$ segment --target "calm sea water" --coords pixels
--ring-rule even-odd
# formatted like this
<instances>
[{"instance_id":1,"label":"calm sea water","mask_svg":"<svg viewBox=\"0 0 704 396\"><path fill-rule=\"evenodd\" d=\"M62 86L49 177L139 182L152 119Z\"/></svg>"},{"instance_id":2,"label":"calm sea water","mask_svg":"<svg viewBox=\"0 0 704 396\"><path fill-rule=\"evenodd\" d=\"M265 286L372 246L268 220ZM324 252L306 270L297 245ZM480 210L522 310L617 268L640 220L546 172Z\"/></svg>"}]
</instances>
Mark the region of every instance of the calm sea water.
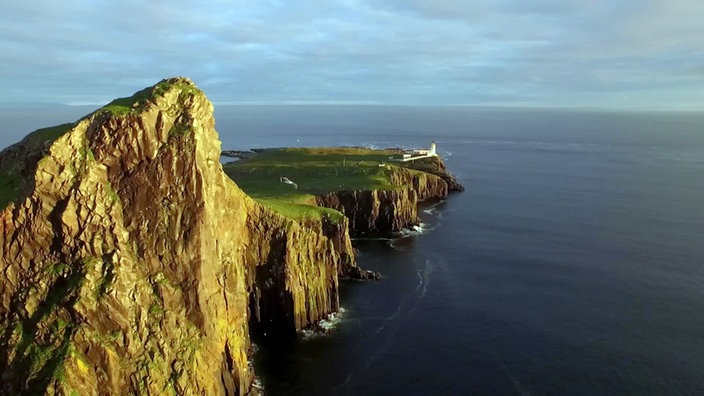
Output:
<instances>
[{"instance_id":1,"label":"calm sea water","mask_svg":"<svg viewBox=\"0 0 704 396\"><path fill-rule=\"evenodd\" d=\"M704 129L704 113L666 113L652 114L446 108L380 107L224 107L217 108L218 129L225 149L282 146L360 145L374 147L419 147L436 140L439 150L468 191L427 205L422 214L425 231L394 240L358 240L359 265L382 272L385 278L378 282L344 284L341 301L345 309L327 335L305 336L293 341L264 340L257 356L257 370L270 395L385 395L470 394L485 395L704 394ZM52 114L1 112L3 147L35 128L72 119L91 110L71 108Z\"/></svg>"}]
</instances>

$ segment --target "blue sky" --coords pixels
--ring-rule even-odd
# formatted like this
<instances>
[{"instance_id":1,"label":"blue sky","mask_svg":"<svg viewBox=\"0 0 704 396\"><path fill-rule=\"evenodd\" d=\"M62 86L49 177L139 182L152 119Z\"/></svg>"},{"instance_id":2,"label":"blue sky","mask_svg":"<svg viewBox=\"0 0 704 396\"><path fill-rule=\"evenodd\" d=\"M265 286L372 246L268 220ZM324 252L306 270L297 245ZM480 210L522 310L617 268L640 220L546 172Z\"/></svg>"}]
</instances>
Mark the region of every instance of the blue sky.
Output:
<instances>
[{"instance_id":1,"label":"blue sky","mask_svg":"<svg viewBox=\"0 0 704 396\"><path fill-rule=\"evenodd\" d=\"M3 2L0 6L0 84L3 93L0 102L56 102L74 104L100 104L135 91L168 76L188 75L215 103L366 103L440 105L553 106L643 109L701 109L704 104L704 2L699 0L465 0L397 0L183 1L24 0Z\"/></svg>"}]
</instances>

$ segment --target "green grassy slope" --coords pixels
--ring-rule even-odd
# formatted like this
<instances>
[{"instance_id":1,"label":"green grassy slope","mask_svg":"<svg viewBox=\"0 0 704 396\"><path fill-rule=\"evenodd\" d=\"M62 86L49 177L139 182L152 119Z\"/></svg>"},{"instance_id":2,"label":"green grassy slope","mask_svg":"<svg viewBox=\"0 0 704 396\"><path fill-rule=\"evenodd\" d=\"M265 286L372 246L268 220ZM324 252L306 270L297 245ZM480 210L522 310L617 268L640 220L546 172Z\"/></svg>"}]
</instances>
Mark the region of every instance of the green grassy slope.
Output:
<instances>
[{"instance_id":1,"label":"green grassy slope","mask_svg":"<svg viewBox=\"0 0 704 396\"><path fill-rule=\"evenodd\" d=\"M224 170L246 193L263 204L287 216L297 218L303 217L338 216L339 212L314 206L315 200L313 196L330 192L352 190L369 190L374 189L389 190L397 188L389 183L389 174L396 163L388 163L388 156L393 155L392 151L344 147L346 148L286 148L261 150L254 158L225 164ZM297 190L291 185L281 183L280 177L286 177L299 185ZM387 164L382 168L381 163Z\"/></svg>"},{"instance_id":2,"label":"green grassy slope","mask_svg":"<svg viewBox=\"0 0 704 396\"><path fill-rule=\"evenodd\" d=\"M30 181L23 178L18 172L18 166L23 166L24 156L43 150L69 130L76 124L72 123L67 123L55 126L39 129L26 136L21 142L23 149L19 149L13 152L5 152L7 157L0 162L0 209L4 209L9 203L18 199L21 191Z\"/></svg>"},{"instance_id":3,"label":"green grassy slope","mask_svg":"<svg viewBox=\"0 0 704 396\"><path fill-rule=\"evenodd\" d=\"M13 153L7 153L7 158L0 160L0 209L5 208L11 202L16 201L19 197L19 192L30 182L17 173L16 162L24 162L23 156L32 155L48 148L50 144L74 127L77 123L67 123L55 126L39 129L26 136L19 144L20 148ZM128 97L116 99L95 112L101 112L106 111L118 116L140 111L147 103L158 96L162 96L172 88L176 87L180 89L181 94L188 94L200 92L197 87L183 79L175 78L163 80L154 86L143 89ZM173 133L183 132L183 126L175 126Z\"/></svg>"}]
</instances>

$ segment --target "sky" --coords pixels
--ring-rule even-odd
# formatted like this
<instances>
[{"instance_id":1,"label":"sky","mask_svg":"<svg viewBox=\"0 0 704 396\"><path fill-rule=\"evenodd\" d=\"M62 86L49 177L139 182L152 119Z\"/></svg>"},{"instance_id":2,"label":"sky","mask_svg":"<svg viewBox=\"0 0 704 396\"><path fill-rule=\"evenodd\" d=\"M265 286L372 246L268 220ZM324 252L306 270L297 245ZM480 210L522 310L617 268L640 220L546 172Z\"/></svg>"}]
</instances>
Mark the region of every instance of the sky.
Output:
<instances>
[{"instance_id":1,"label":"sky","mask_svg":"<svg viewBox=\"0 0 704 396\"><path fill-rule=\"evenodd\" d=\"M26 0L1 2L0 9L0 104L26 103L103 104L116 97L127 96L168 76L188 76L217 104L357 104L564 107L702 110L704 97L704 0L292 0L288 1L244 0L219 1L153 0Z\"/></svg>"}]
</instances>

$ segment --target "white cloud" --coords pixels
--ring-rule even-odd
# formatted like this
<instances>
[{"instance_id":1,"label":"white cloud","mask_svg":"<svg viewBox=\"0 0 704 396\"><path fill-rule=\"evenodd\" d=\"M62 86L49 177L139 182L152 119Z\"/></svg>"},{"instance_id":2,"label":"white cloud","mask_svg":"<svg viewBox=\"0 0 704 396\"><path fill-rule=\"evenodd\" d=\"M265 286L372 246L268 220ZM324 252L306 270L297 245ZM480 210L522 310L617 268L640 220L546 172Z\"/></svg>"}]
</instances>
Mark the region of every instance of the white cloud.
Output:
<instances>
[{"instance_id":1,"label":"white cloud","mask_svg":"<svg viewBox=\"0 0 704 396\"><path fill-rule=\"evenodd\" d=\"M81 101L125 95L170 75L188 75L217 102L299 102L306 101L453 104L516 103L588 105L623 103L621 97L638 96L638 105L661 103L663 97L676 101L680 97L683 106L701 105L702 73L691 72L704 67L703 23L704 3L688 0L659 1L653 0L594 0L584 1L540 0L525 2L488 0L386 1L358 0L285 2L281 1L80 1L32 1L0 4L0 51L5 55L0 66L0 84L14 94L0 100Z\"/></svg>"}]
</instances>

